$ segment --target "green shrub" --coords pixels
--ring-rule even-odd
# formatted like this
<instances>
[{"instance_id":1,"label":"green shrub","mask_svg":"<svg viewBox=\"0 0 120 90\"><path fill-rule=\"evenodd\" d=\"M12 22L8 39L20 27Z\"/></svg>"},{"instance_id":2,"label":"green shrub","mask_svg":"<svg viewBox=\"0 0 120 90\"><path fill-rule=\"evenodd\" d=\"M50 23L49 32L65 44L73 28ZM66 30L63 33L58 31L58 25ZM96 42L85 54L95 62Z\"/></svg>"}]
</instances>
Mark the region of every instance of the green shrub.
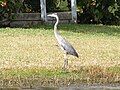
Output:
<instances>
[{"instance_id":1,"label":"green shrub","mask_svg":"<svg viewBox=\"0 0 120 90\"><path fill-rule=\"evenodd\" d=\"M89 23L87 24L91 23L100 24L98 23L105 24L114 24L116 25L120 24L120 0L77 0L78 19L78 23ZM42 11L40 9L40 0L24 0L24 2L23 2L20 0L0 0L0 21L1 21L5 19L10 19L11 17L11 13L28 12L38 12ZM66 1L65 0L46 0L47 10L47 12L54 12L60 10L59 6L58 8L58 3L62 1ZM71 7L70 2L71 2L70 0L66 0L67 4L68 2L68 8L70 9Z\"/></svg>"},{"instance_id":2,"label":"green shrub","mask_svg":"<svg viewBox=\"0 0 120 90\"><path fill-rule=\"evenodd\" d=\"M78 19L80 22L81 23L95 23L110 24L119 24L120 16L120 4L119 0L77 0L78 14Z\"/></svg>"},{"instance_id":3,"label":"green shrub","mask_svg":"<svg viewBox=\"0 0 120 90\"><path fill-rule=\"evenodd\" d=\"M40 0L25 0L25 4L27 7L28 9L29 7L29 12L40 12L41 11L40 8L41 10L40 5ZM57 10L58 9L57 6L58 0L46 0L46 6L47 12L52 12Z\"/></svg>"},{"instance_id":4,"label":"green shrub","mask_svg":"<svg viewBox=\"0 0 120 90\"><path fill-rule=\"evenodd\" d=\"M9 19L7 20L11 19L11 13L19 13L21 11L22 3L18 0L6 0L8 1L4 0L1 0L0 3L0 15L1 13L0 17L0 21L7 19Z\"/></svg>"}]
</instances>

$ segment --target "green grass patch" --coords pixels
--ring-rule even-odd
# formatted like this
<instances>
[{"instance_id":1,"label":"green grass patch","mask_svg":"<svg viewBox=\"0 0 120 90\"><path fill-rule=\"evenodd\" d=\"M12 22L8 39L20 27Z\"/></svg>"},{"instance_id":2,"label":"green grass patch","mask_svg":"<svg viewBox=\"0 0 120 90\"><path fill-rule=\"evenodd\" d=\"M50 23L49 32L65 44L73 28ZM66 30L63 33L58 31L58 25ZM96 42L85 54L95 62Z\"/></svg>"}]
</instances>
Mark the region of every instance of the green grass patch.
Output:
<instances>
[{"instance_id":1,"label":"green grass patch","mask_svg":"<svg viewBox=\"0 0 120 90\"><path fill-rule=\"evenodd\" d=\"M95 83L102 84L107 84L111 83L115 84L120 82L120 26L113 26L91 25L86 25L66 24L60 24L58 27L62 36L66 38L75 48L79 54L79 58L74 57L72 56L68 56L69 62L69 69L66 71L62 70L61 68L63 64L63 53L57 45L57 42L54 36L53 29L53 25L42 25L34 26L30 28L0 28L0 85L3 86L20 86L29 85L27 86L33 85L31 86L41 85L45 86L46 85L53 85L51 86L58 85L69 85L73 84L78 85L81 83L91 84Z\"/></svg>"}]
</instances>

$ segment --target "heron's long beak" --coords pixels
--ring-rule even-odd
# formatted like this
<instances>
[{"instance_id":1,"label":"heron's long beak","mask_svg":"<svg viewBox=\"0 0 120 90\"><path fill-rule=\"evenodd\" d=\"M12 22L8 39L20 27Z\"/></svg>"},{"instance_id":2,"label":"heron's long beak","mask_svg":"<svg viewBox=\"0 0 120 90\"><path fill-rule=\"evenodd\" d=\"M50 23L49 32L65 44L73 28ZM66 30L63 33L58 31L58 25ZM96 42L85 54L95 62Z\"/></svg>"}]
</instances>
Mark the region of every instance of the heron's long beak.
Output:
<instances>
[{"instance_id":1,"label":"heron's long beak","mask_svg":"<svg viewBox=\"0 0 120 90\"><path fill-rule=\"evenodd\" d=\"M52 17L52 14L51 14L46 15Z\"/></svg>"}]
</instances>

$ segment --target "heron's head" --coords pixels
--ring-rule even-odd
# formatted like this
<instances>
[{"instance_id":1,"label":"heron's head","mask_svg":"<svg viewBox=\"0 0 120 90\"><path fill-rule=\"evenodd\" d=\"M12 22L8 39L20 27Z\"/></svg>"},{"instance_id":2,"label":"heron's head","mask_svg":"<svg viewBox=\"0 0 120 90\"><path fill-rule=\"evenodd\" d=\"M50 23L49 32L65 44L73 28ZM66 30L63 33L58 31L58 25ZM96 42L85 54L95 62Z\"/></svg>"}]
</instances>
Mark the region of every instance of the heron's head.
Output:
<instances>
[{"instance_id":1,"label":"heron's head","mask_svg":"<svg viewBox=\"0 0 120 90\"><path fill-rule=\"evenodd\" d=\"M58 17L57 13L51 13L53 14L49 14L46 16L53 17Z\"/></svg>"}]
</instances>

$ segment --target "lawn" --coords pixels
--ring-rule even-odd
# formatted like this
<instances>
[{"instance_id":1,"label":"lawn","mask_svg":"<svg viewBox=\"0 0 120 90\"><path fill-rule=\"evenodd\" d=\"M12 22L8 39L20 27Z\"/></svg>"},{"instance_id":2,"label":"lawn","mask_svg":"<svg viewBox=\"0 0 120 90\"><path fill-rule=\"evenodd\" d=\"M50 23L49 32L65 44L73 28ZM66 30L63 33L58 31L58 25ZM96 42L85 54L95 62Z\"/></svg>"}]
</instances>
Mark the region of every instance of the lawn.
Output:
<instances>
[{"instance_id":1,"label":"lawn","mask_svg":"<svg viewBox=\"0 0 120 90\"><path fill-rule=\"evenodd\" d=\"M120 83L120 26L114 26L92 25L80 25L70 24L67 24L63 25L59 25L58 29L59 29L63 37L65 38L72 44L79 54L79 58L77 58L73 56L68 56L69 62L69 70L65 71L61 69L63 64L63 53L61 49L59 48L53 32L53 26L51 25L40 25L30 28L0 28L0 86L36 86L40 85L47 86L72 85L70 84L78 85L82 83L89 84L97 83L98 84L113 84Z\"/></svg>"}]
</instances>

